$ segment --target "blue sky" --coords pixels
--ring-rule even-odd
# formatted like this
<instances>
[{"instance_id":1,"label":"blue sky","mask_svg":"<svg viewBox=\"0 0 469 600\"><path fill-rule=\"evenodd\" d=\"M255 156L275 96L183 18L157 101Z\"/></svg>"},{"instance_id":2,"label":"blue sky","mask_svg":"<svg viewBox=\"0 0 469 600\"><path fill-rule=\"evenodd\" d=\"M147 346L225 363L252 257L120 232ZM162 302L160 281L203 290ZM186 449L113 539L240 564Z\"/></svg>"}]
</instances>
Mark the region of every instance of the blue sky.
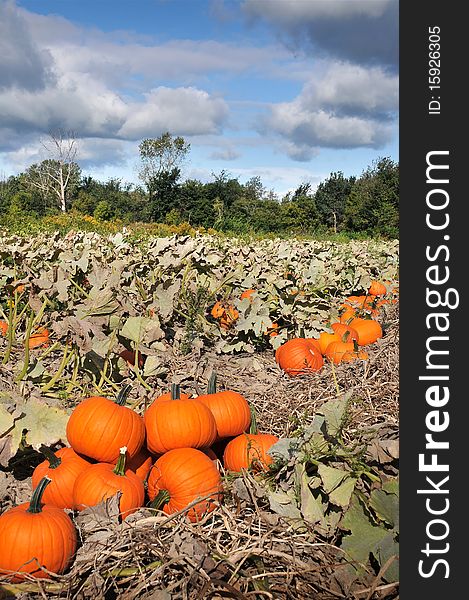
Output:
<instances>
[{"instance_id":1,"label":"blue sky","mask_svg":"<svg viewBox=\"0 0 469 600\"><path fill-rule=\"evenodd\" d=\"M111 177L138 183L138 144L143 138L156 137L167 131L184 137L192 147L183 169L183 177L209 181L223 170L242 182L259 175L266 189L281 195L307 181L314 187L335 171L357 176L382 155L398 161L398 0L0 0L0 176L10 176L45 158L42 142L54 128L73 131L78 141L78 161L84 173L103 181Z\"/></svg>"}]
</instances>

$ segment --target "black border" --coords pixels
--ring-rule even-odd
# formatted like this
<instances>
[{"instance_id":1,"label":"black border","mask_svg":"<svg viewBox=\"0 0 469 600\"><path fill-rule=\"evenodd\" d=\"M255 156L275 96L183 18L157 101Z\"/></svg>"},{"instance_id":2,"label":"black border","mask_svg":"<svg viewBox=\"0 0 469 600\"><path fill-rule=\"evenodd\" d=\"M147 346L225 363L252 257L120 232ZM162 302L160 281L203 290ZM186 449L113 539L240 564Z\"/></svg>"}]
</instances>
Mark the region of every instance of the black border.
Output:
<instances>
[{"instance_id":1,"label":"black border","mask_svg":"<svg viewBox=\"0 0 469 600\"><path fill-rule=\"evenodd\" d=\"M400 599L450 600L468 597L465 584L468 522L466 515L469 480L465 465L469 433L465 418L469 399L464 376L469 367L463 364L466 333L464 307L467 271L465 243L468 237L465 214L469 201L463 180L468 170L466 163L469 152L462 144L467 131L465 94L468 27L462 14L463 3L428 1L422 2L400 2L400 143L399 154L400 176L400 510ZM449 480L440 487L448 489L448 494L419 495L416 490L432 488L425 479L432 474L419 471L419 454L425 452L426 416L433 408L426 402L426 390L432 382L419 380L419 376L427 374L427 339L436 332L427 326L426 317L435 310L448 312L450 324L447 343L441 342L439 348L449 350L449 354L440 356L440 362L449 365L448 371L434 370L430 374L447 374L450 381L438 385L448 385L450 400L440 411L447 411L450 420L448 429L433 437L449 441L449 449L438 451L438 462L448 464L450 471L432 473L435 484L449 474ZM427 195L432 185L426 182L427 152L448 150L449 154L440 160L448 165L448 184L439 186L448 192L450 200L447 210L450 221L445 231L433 231L426 225ZM429 90L429 27L439 27L441 40L441 90ZM449 501L449 510L440 517L448 521L449 535L440 542L428 540L425 528L434 517L426 509L426 498L441 508ZM427 289L436 287L444 294L445 288L453 287L459 293L459 307L430 309L426 298ZM448 283L431 286L427 279L427 267L437 263L442 270L447 266L450 273ZM423 570L429 573L438 558L448 561L449 572L441 562L430 577L424 578L419 573L419 560L425 560ZM422 552L428 542L435 548L443 548L447 542L449 551L427 557ZM430 114L428 108L433 94L441 103L440 114ZM433 263L426 256L427 245L433 257L439 244L448 246L449 253L442 249ZM433 533L443 532L444 528L433 525ZM427 463L432 452L427 450Z\"/></svg>"}]
</instances>

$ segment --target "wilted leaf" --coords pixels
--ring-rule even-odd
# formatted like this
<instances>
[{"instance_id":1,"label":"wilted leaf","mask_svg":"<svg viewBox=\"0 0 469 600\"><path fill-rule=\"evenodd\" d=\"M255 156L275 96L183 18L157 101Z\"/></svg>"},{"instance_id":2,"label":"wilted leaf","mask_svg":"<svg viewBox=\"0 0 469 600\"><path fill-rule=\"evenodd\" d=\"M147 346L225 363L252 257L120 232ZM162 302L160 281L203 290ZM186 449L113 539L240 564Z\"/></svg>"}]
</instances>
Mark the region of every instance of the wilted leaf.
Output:
<instances>
[{"instance_id":1,"label":"wilted leaf","mask_svg":"<svg viewBox=\"0 0 469 600\"><path fill-rule=\"evenodd\" d=\"M327 402L321 406L318 412L324 416L327 430L327 433L332 436L339 434L344 424L344 423L349 402L353 392L350 390L338 398Z\"/></svg>"},{"instance_id":2,"label":"wilted leaf","mask_svg":"<svg viewBox=\"0 0 469 600\"><path fill-rule=\"evenodd\" d=\"M357 479L351 477L347 477L347 479L337 487L329 494L329 498L330 502L334 504L343 508L347 508L350 502L351 497L356 485Z\"/></svg>"},{"instance_id":3,"label":"wilted leaf","mask_svg":"<svg viewBox=\"0 0 469 600\"><path fill-rule=\"evenodd\" d=\"M25 440L37 451L42 444L50 446L61 441L66 441L66 425L69 418L69 413L57 407L51 406L41 399L32 398L17 408L22 412L22 417L16 420L14 429L10 432L12 447L15 453L18 448L22 438L22 433L26 430Z\"/></svg>"},{"instance_id":4,"label":"wilted leaf","mask_svg":"<svg viewBox=\"0 0 469 600\"><path fill-rule=\"evenodd\" d=\"M353 560L366 565L368 562L370 553L375 553L380 543L385 539L389 532L386 529L372 525L363 510L357 498L355 498L352 502L343 519L342 523L342 527L351 531L351 535L345 535L341 545L342 549L347 552ZM356 565L358 569L360 565Z\"/></svg>"},{"instance_id":5,"label":"wilted leaf","mask_svg":"<svg viewBox=\"0 0 469 600\"><path fill-rule=\"evenodd\" d=\"M328 466L323 464L318 464L318 471L323 483L324 488L327 493L331 492L340 485L344 478L348 476L348 474L345 470Z\"/></svg>"},{"instance_id":6,"label":"wilted leaf","mask_svg":"<svg viewBox=\"0 0 469 600\"><path fill-rule=\"evenodd\" d=\"M282 516L295 519L301 519L301 514L299 510L295 505L292 498L288 494L284 493L276 492L270 492L268 495L269 502L271 510Z\"/></svg>"},{"instance_id":7,"label":"wilted leaf","mask_svg":"<svg viewBox=\"0 0 469 600\"><path fill-rule=\"evenodd\" d=\"M370 501L370 505L374 510L379 518L384 521L393 528L399 528L399 499L397 495L393 493L388 493L381 489L376 489L371 492Z\"/></svg>"}]
</instances>

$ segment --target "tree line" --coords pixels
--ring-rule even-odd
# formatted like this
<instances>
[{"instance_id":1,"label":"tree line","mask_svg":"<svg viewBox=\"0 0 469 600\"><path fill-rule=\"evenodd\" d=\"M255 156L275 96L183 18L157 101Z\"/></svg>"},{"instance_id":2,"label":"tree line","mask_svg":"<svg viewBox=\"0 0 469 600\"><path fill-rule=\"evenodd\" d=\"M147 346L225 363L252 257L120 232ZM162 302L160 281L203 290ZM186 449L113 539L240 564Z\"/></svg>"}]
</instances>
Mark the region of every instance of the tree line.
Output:
<instances>
[{"instance_id":1,"label":"tree line","mask_svg":"<svg viewBox=\"0 0 469 600\"><path fill-rule=\"evenodd\" d=\"M181 180L181 167L190 150L190 145L181 137L174 137L168 131L157 138L144 140L139 144L140 162L139 176L141 184L131 184L114 177L103 183L88 175L83 175L77 159L77 146L72 134L51 134L48 143L43 144L50 154L48 158L27 168L23 173L0 180L0 214L5 222L19 215L40 217L72 210L102 220L121 219L124 223L141 222L155 222L176 225L186 222L195 227L212 228L221 231L239 233L289 233L312 234L316 232L359 234L392 238L398 237L399 223L399 165L388 157L379 158L359 176L346 177L341 171L334 172L313 191L310 183L302 183L293 191L280 198L272 191L265 188L260 177L253 177L243 184L224 170L217 174L212 173L212 181L204 182L194 179Z\"/></svg>"}]
</instances>

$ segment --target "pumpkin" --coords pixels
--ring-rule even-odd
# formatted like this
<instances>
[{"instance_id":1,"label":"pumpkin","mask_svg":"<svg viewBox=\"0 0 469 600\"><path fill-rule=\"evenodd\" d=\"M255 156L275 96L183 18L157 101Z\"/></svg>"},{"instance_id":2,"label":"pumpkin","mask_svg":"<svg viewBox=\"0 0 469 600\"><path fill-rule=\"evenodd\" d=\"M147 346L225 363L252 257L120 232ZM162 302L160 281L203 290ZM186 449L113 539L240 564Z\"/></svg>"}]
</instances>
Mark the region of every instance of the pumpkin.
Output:
<instances>
[{"instance_id":1,"label":"pumpkin","mask_svg":"<svg viewBox=\"0 0 469 600\"><path fill-rule=\"evenodd\" d=\"M383 332L380 324L375 319L354 318L349 325L358 332L358 345L361 346L367 345L373 343L383 336Z\"/></svg>"},{"instance_id":2,"label":"pumpkin","mask_svg":"<svg viewBox=\"0 0 469 600\"><path fill-rule=\"evenodd\" d=\"M120 492L119 509L123 519L134 512L143 505L145 494L143 481L132 471L125 468L127 447L123 446L120 450L119 458L116 465L102 462L91 465L77 476L73 490L73 497L76 508L80 511L88 507L96 505Z\"/></svg>"},{"instance_id":3,"label":"pumpkin","mask_svg":"<svg viewBox=\"0 0 469 600\"><path fill-rule=\"evenodd\" d=\"M273 462L273 458L266 452L280 439L276 436L271 434L265 433L249 434L251 433L243 433L228 442L223 454L223 463L226 470L239 472L242 468L246 469L251 468L256 471L264 471Z\"/></svg>"},{"instance_id":4,"label":"pumpkin","mask_svg":"<svg viewBox=\"0 0 469 600\"><path fill-rule=\"evenodd\" d=\"M75 508L73 501L73 487L76 479L81 472L92 464L80 456L71 448L65 447L54 452L46 446L41 445L40 450L45 457L47 459L36 466L32 474L32 487L35 489L43 477L47 476L51 481L45 490L42 498L44 503L62 508L73 509Z\"/></svg>"},{"instance_id":5,"label":"pumpkin","mask_svg":"<svg viewBox=\"0 0 469 600\"><path fill-rule=\"evenodd\" d=\"M235 307L229 305L220 320L220 326L225 330L230 328L238 318L239 314Z\"/></svg>"},{"instance_id":6,"label":"pumpkin","mask_svg":"<svg viewBox=\"0 0 469 600\"><path fill-rule=\"evenodd\" d=\"M188 518L193 522L197 521L205 514L214 510L217 501L221 500L221 476L213 460L202 451L194 448L176 448L168 451L157 460L151 470L148 480L148 495L151 501L151 507L160 509L167 514L173 514L187 508L192 502L196 503L187 512Z\"/></svg>"},{"instance_id":7,"label":"pumpkin","mask_svg":"<svg viewBox=\"0 0 469 600\"><path fill-rule=\"evenodd\" d=\"M340 308L340 313L339 322L346 324L350 323L357 315L356 314L356 310L351 306L347 304L342 304Z\"/></svg>"},{"instance_id":8,"label":"pumpkin","mask_svg":"<svg viewBox=\"0 0 469 600\"><path fill-rule=\"evenodd\" d=\"M210 447L217 437L217 427L215 419L210 409L202 402L196 399L181 398L179 385L173 384L171 390L171 400L159 400L151 404L144 414L144 421L146 433L147 446L151 453L162 454L172 449L181 448L187 448Z\"/></svg>"},{"instance_id":9,"label":"pumpkin","mask_svg":"<svg viewBox=\"0 0 469 600\"><path fill-rule=\"evenodd\" d=\"M341 340L343 341L336 341L329 344L326 350L325 356L331 361L335 364L339 364L343 359L344 355L350 356L349 355L354 352L355 348L353 340L349 342Z\"/></svg>"},{"instance_id":10,"label":"pumpkin","mask_svg":"<svg viewBox=\"0 0 469 600\"><path fill-rule=\"evenodd\" d=\"M265 330L265 335L267 335L271 337L274 337L278 335L278 330L279 326L277 322L273 322L272 325Z\"/></svg>"},{"instance_id":11,"label":"pumpkin","mask_svg":"<svg viewBox=\"0 0 469 600\"><path fill-rule=\"evenodd\" d=\"M241 300L247 298L251 300L252 301L251 297L255 292L257 290L252 289L249 289L245 290L241 293L240 298Z\"/></svg>"},{"instance_id":12,"label":"pumpkin","mask_svg":"<svg viewBox=\"0 0 469 600\"><path fill-rule=\"evenodd\" d=\"M347 341L358 340L358 332L351 326L344 323L333 323L331 326L335 333L339 335L342 341L344 335L347 334Z\"/></svg>"},{"instance_id":13,"label":"pumpkin","mask_svg":"<svg viewBox=\"0 0 469 600\"><path fill-rule=\"evenodd\" d=\"M306 373L320 370L323 365L323 360L318 341L310 338L294 338L279 346L275 353L275 358L281 369L285 371L290 376L295 376Z\"/></svg>"},{"instance_id":14,"label":"pumpkin","mask_svg":"<svg viewBox=\"0 0 469 600\"><path fill-rule=\"evenodd\" d=\"M343 354L341 362L350 362L356 360L366 360L369 358L368 353L362 350L358 349L359 350L355 349L354 350L353 352L346 352Z\"/></svg>"},{"instance_id":15,"label":"pumpkin","mask_svg":"<svg viewBox=\"0 0 469 600\"><path fill-rule=\"evenodd\" d=\"M77 547L77 533L73 522L63 509L42 503L42 497L46 487L50 482L49 478L43 477L33 492L31 501L11 508L4 512L0 517L0 575L5 575L12 571L17 571L28 574L36 578L50 579L50 575L40 567L57 574L63 573L71 562ZM26 577L17 573L10 576L9 580L15 582L21 581Z\"/></svg>"},{"instance_id":16,"label":"pumpkin","mask_svg":"<svg viewBox=\"0 0 469 600\"><path fill-rule=\"evenodd\" d=\"M248 429L251 421L251 411L248 402L242 395L237 392L229 390L221 391L216 391L216 381L217 377L215 372L213 372L208 383L207 394L201 395L197 397L198 401L206 405L213 414L216 424L218 439L235 436L243 432Z\"/></svg>"},{"instance_id":17,"label":"pumpkin","mask_svg":"<svg viewBox=\"0 0 469 600\"><path fill-rule=\"evenodd\" d=\"M323 331L319 336L318 340L321 354L324 356L327 348L330 343L337 341L341 341L341 336L337 333L335 331L331 333L329 332Z\"/></svg>"},{"instance_id":18,"label":"pumpkin","mask_svg":"<svg viewBox=\"0 0 469 600\"><path fill-rule=\"evenodd\" d=\"M147 478L153 463L153 457L144 445L135 456L126 462L126 469L133 471L144 483Z\"/></svg>"},{"instance_id":19,"label":"pumpkin","mask_svg":"<svg viewBox=\"0 0 469 600\"><path fill-rule=\"evenodd\" d=\"M387 289L385 285L382 283L378 281L374 280L375 281L372 281L368 290L368 294L373 296L384 295L387 293Z\"/></svg>"},{"instance_id":20,"label":"pumpkin","mask_svg":"<svg viewBox=\"0 0 469 600\"><path fill-rule=\"evenodd\" d=\"M6 321L0 320L0 333L1 335L6 336L8 331L8 324Z\"/></svg>"},{"instance_id":21,"label":"pumpkin","mask_svg":"<svg viewBox=\"0 0 469 600\"><path fill-rule=\"evenodd\" d=\"M142 417L124 404L130 390L132 386L126 385L120 391L115 401L99 396L89 397L78 404L72 412L67 423L66 433L69 444L78 453L102 462L115 463L118 459L121 447L126 445L129 458L135 456L145 442L145 427Z\"/></svg>"},{"instance_id":22,"label":"pumpkin","mask_svg":"<svg viewBox=\"0 0 469 600\"><path fill-rule=\"evenodd\" d=\"M214 318L218 319L222 317L225 311L225 309L222 302L221 301L217 301L214 305L211 310L211 314Z\"/></svg>"},{"instance_id":23,"label":"pumpkin","mask_svg":"<svg viewBox=\"0 0 469 600\"><path fill-rule=\"evenodd\" d=\"M230 440L225 446L223 454L223 462L224 468L230 471L240 472L243 469L252 468L254 471L259 472L267 470L269 465L273 463L273 457L266 452L280 439L272 434L258 432L256 414L253 409L250 427L248 433L243 433Z\"/></svg>"},{"instance_id":24,"label":"pumpkin","mask_svg":"<svg viewBox=\"0 0 469 600\"><path fill-rule=\"evenodd\" d=\"M28 341L28 345L30 349L49 344L49 330L44 327L40 327L34 331L30 336Z\"/></svg>"},{"instance_id":25,"label":"pumpkin","mask_svg":"<svg viewBox=\"0 0 469 600\"><path fill-rule=\"evenodd\" d=\"M212 306L211 314L214 318L219 319L220 327L226 330L230 328L238 318L239 314L235 307L227 302L217 301L213 307Z\"/></svg>"}]
</instances>

